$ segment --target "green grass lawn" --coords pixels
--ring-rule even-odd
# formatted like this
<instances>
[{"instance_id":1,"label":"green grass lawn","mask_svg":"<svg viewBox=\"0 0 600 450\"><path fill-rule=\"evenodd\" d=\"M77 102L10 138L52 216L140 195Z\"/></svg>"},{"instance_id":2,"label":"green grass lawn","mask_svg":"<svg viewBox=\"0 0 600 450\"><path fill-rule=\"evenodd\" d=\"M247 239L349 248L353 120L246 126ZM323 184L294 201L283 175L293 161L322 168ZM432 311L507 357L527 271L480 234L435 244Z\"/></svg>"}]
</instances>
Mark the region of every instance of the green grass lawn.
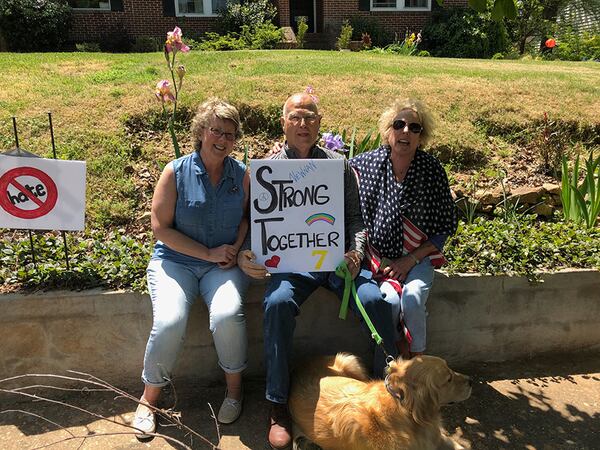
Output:
<instances>
[{"instance_id":1,"label":"green grass lawn","mask_svg":"<svg viewBox=\"0 0 600 450\"><path fill-rule=\"evenodd\" d=\"M406 57L391 55L322 51L236 51L232 52L193 52L178 56L187 69L180 105L194 109L206 97L217 96L248 105L273 120L286 97L310 84L316 89L324 117L323 130L356 128L361 132L374 128L380 112L398 96L415 96L425 100L438 117L438 129L432 148L454 167L461 170L473 163L486 166L519 150L515 143L525 134L533 140L544 114L582 132L572 138L589 144L590 134L600 129L600 65L595 63L471 60ZM74 53L19 54L2 53L0 60L0 148L13 148L11 115L18 116L21 147L48 156L50 148L46 111L53 112L58 151L61 158L84 159L88 161L88 223L101 226L127 223L146 210L158 164L168 161L172 155L168 136L162 133L134 134L124 126L127 118L152 116L160 109L152 93L156 82L168 75L162 53L129 54ZM138 175L146 171L152 174L141 187ZM184 146L189 142L183 128L180 133Z\"/></svg>"},{"instance_id":2,"label":"green grass lawn","mask_svg":"<svg viewBox=\"0 0 600 450\"><path fill-rule=\"evenodd\" d=\"M189 152L189 115L200 102L211 96L223 97L254 114L245 126L252 131L241 143L250 146L250 155L259 156L279 134L278 113L287 96L312 84L320 98L324 131L357 128L359 136L374 128L381 111L397 97L414 96L427 101L437 118L438 126L431 150L445 162L452 183L496 177L509 159L521 166L534 163L516 158L526 151L535 158L544 144L549 151L556 141L568 149L581 151L600 150L600 63L471 60L405 57L393 55L323 51L254 51L193 53L178 58L188 68L179 107L184 113L177 129L184 152ZM20 288L105 286L143 289L143 274L152 243L147 212L161 165L173 158L171 141L158 120L160 107L154 97L154 85L168 74L162 53L142 54L60 53L31 54L0 54L0 151L14 147L11 116L18 116L21 147L43 156L52 156L46 113L52 110L59 158L87 160L87 233L69 233L73 271L65 273L60 235L49 233L34 234L43 269L33 268L26 235L0 229L0 291ZM600 267L599 228L588 232L577 226L558 223L506 223L500 220L463 225L449 246L450 271L533 274L538 269L569 267ZM556 139L543 144L544 122Z\"/></svg>"}]
</instances>

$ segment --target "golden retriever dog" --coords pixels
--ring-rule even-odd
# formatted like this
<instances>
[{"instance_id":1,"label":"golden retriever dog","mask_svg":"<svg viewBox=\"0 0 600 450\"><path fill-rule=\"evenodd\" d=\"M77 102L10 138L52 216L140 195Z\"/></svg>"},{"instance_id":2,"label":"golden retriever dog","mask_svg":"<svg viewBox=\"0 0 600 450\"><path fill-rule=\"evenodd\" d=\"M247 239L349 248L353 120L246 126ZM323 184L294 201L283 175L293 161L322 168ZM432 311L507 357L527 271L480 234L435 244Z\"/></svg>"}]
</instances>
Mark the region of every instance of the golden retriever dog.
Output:
<instances>
[{"instance_id":1,"label":"golden retriever dog","mask_svg":"<svg viewBox=\"0 0 600 450\"><path fill-rule=\"evenodd\" d=\"M289 408L296 427L313 443L326 450L429 450L462 448L441 433L440 406L465 400L471 395L472 383L470 378L451 370L443 359L431 356L418 356L409 360L398 359L390 363L386 380L370 380L365 369L357 357L349 354L340 353L335 356L320 357L303 366L293 376L289 401ZM318 448L314 446L306 447L307 439L295 440L295 448Z\"/></svg>"}]
</instances>

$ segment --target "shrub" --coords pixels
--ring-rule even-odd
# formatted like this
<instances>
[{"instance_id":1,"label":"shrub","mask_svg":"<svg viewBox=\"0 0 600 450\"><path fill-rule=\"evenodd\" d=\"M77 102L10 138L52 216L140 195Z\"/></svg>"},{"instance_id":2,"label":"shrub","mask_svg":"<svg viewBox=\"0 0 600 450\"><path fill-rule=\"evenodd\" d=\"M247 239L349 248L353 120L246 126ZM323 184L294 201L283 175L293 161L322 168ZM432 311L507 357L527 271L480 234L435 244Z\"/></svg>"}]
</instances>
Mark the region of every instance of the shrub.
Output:
<instances>
[{"instance_id":1,"label":"shrub","mask_svg":"<svg viewBox=\"0 0 600 450\"><path fill-rule=\"evenodd\" d=\"M238 50L247 48L246 42L235 33L232 33L224 35L220 35L217 33L208 32L198 47L200 50L209 51Z\"/></svg>"},{"instance_id":2,"label":"shrub","mask_svg":"<svg viewBox=\"0 0 600 450\"><path fill-rule=\"evenodd\" d=\"M84 43L79 43L75 44L76 50L80 52L99 52L101 51L99 43L95 42L82 42Z\"/></svg>"},{"instance_id":3,"label":"shrub","mask_svg":"<svg viewBox=\"0 0 600 450\"><path fill-rule=\"evenodd\" d=\"M336 43L337 48L341 50L344 49L348 49L352 38L353 30L352 26L350 25L348 20L345 20L342 25L339 36Z\"/></svg>"},{"instance_id":4,"label":"shrub","mask_svg":"<svg viewBox=\"0 0 600 450\"><path fill-rule=\"evenodd\" d=\"M163 50L164 40L156 38L144 36L140 36L135 38L131 46L131 51L138 53L144 53L161 51Z\"/></svg>"},{"instance_id":5,"label":"shrub","mask_svg":"<svg viewBox=\"0 0 600 450\"><path fill-rule=\"evenodd\" d=\"M580 34L569 28L561 33L558 37L558 44L552 53L554 57L563 60L577 61L586 60L600 60L600 34L594 34L587 32Z\"/></svg>"},{"instance_id":6,"label":"shrub","mask_svg":"<svg viewBox=\"0 0 600 450\"><path fill-rule=\"evenodd\" d=\"M255 49L274 49L278 43L282 40L283 34L282 29L277 27L271 23L263 23L265 24L258 25L253 28L247 25L243 25L241 36L248 48Z\"/></svg>"},{"instance_id":7,"label":"shrub","mask_svg":"<svg viewBox=\"0 0 600 450\"><path fill-rule=\"evenodd\" d=\"M369 35L373 46L383 47L393 42L393 34L386 31L378 20L374 17L354 16L350 18L349 22L353 29L352 40L360 40L365 33Z\"/></svg>"},{"instance_id":8,"label":"shrub","mask_svg":"<svg viewBox=\"0 0 600 450\"><path fill-rule=\"evenodd\" d=\"M206 33L205 38L198 46L199 50L212 51L234 50L251 49L273 49L281 41L283 33L281 29L270 23L265 23L252 28L246 25L243 26L241 33L229 33L225 35L220 35L217 33Z\"/></svg>"},{"instance_id":9,"label":"shrub","mask_svg":"<svg viewBox=\"0 0 600 450\"><path fill-rule=\"evenodd\" d=\"M218 28L225 34L242 32L242 26L248 26L253 29L262 24L271 22L277 13L276 7L268 0L256 0L242 3L229 0L224 10L219 11Z\"/></svg>"},{"instance_id":10,"label":"shrub","mask_svg":"<svg viewBox=\"0 0 600 450\"><path fill-rule=\"evenodd\" d=\"M59 50L66 40L67 36L65 32L70 27L71 9L65 1L57 0L0 0L0 31L10 51L54 51Z\"/></svg>"},{"instance_id":11,"label":"shrub","mask_svg":"<svg viewBox=\"0 0 600 450\"><path fill-rule=\"evenodd\" d=\"M420 50L416 55L416 56L423 57L430 57L431 55L429 51L425 50Z\"/></svg>"},{"instance_id":12,"label":"shrub","mask_svg":"<svg viewBox=\"0 0 600 450\"><path fill-rule=\"evenodd\" d=\"M99 42L101 50L105 52L121 53L125 53L131 50L132 41L128 33L123 24L115 24L105 31L101 36Z\"/></svg>"},{"instance_id":13,"label":"shrub","mask_svg":"<svg viewBox=\"0 0 600 450\"><path fill-rule=\"evenodd\" d=\"M423 47L435 56L470 58L489 58L496 53L506 53L509 48L509 43L506 30L503 23L494 21L490 18L489 13L481 14L472 9L452 8L439 10L433 14L431 19L423 30Z\"/></svg>"},{"instance_id":14,"label":"shrub","mask_svg":"<svg viewBox=\"0 0 600 450\"><path fill-rule=\"evenodd\" d=\"M297 28L298 30L296 35L296 39L298 46L298 48L302 48L304 47L304 43L305 35L308 29L307 19L306 16L301 16L297 22Z\"/></svg>"}]
</instances>

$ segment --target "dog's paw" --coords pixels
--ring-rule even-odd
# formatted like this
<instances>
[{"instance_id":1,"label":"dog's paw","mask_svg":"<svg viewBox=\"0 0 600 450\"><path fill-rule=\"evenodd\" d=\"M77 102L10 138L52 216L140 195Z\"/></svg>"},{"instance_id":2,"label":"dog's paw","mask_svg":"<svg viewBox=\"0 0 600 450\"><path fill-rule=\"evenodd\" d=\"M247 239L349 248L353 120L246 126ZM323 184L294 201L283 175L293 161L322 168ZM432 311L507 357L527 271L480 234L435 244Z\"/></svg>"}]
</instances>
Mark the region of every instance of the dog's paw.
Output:
<instances>
[{"instance_id":1,"label":"dog's paw","mask_svg":"<svg viewBox=\"0 0 600 450\"><path fill-rule=\"evenodd\" d=\"M293 450L322 450L320 446L317 445L304 436L300 436L296 438L295 438L293 442Z\"/></svg>"}]
</instances>

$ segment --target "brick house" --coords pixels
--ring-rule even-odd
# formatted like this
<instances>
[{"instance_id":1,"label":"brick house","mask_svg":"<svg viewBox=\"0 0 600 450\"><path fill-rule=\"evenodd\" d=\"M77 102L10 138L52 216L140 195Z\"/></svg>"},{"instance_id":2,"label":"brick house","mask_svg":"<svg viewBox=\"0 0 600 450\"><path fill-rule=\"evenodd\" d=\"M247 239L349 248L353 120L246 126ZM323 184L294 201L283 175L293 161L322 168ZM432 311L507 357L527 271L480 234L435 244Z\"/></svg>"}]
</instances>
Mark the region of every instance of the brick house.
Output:
<instances>
[{"instance_id":1,"label":"brick house","mask_svg":"<svg viewBox=\"0 0 600 450\"><path fill-rule=\"evenodd\" d=\"M144 36L161 38L176 25L180 26L186 35L196 37L208 31L216 31L217 10L225 5L226 0L68 0L74 11L70 39L75 42L98 41L108 34L126 31L130 37ZM415 30L421 29L430 16L432 9L438 7L435 0L272 0L278 11L277 24L283 27L290 26L295 28L298 15L308 17L309 33L329 39L337 35L343 21L353 16L370 16L379 20L386 30L403 35L406 29ZM445 0L446 7L467 7L467 0Z\"/></svg>"}]
</instances>

